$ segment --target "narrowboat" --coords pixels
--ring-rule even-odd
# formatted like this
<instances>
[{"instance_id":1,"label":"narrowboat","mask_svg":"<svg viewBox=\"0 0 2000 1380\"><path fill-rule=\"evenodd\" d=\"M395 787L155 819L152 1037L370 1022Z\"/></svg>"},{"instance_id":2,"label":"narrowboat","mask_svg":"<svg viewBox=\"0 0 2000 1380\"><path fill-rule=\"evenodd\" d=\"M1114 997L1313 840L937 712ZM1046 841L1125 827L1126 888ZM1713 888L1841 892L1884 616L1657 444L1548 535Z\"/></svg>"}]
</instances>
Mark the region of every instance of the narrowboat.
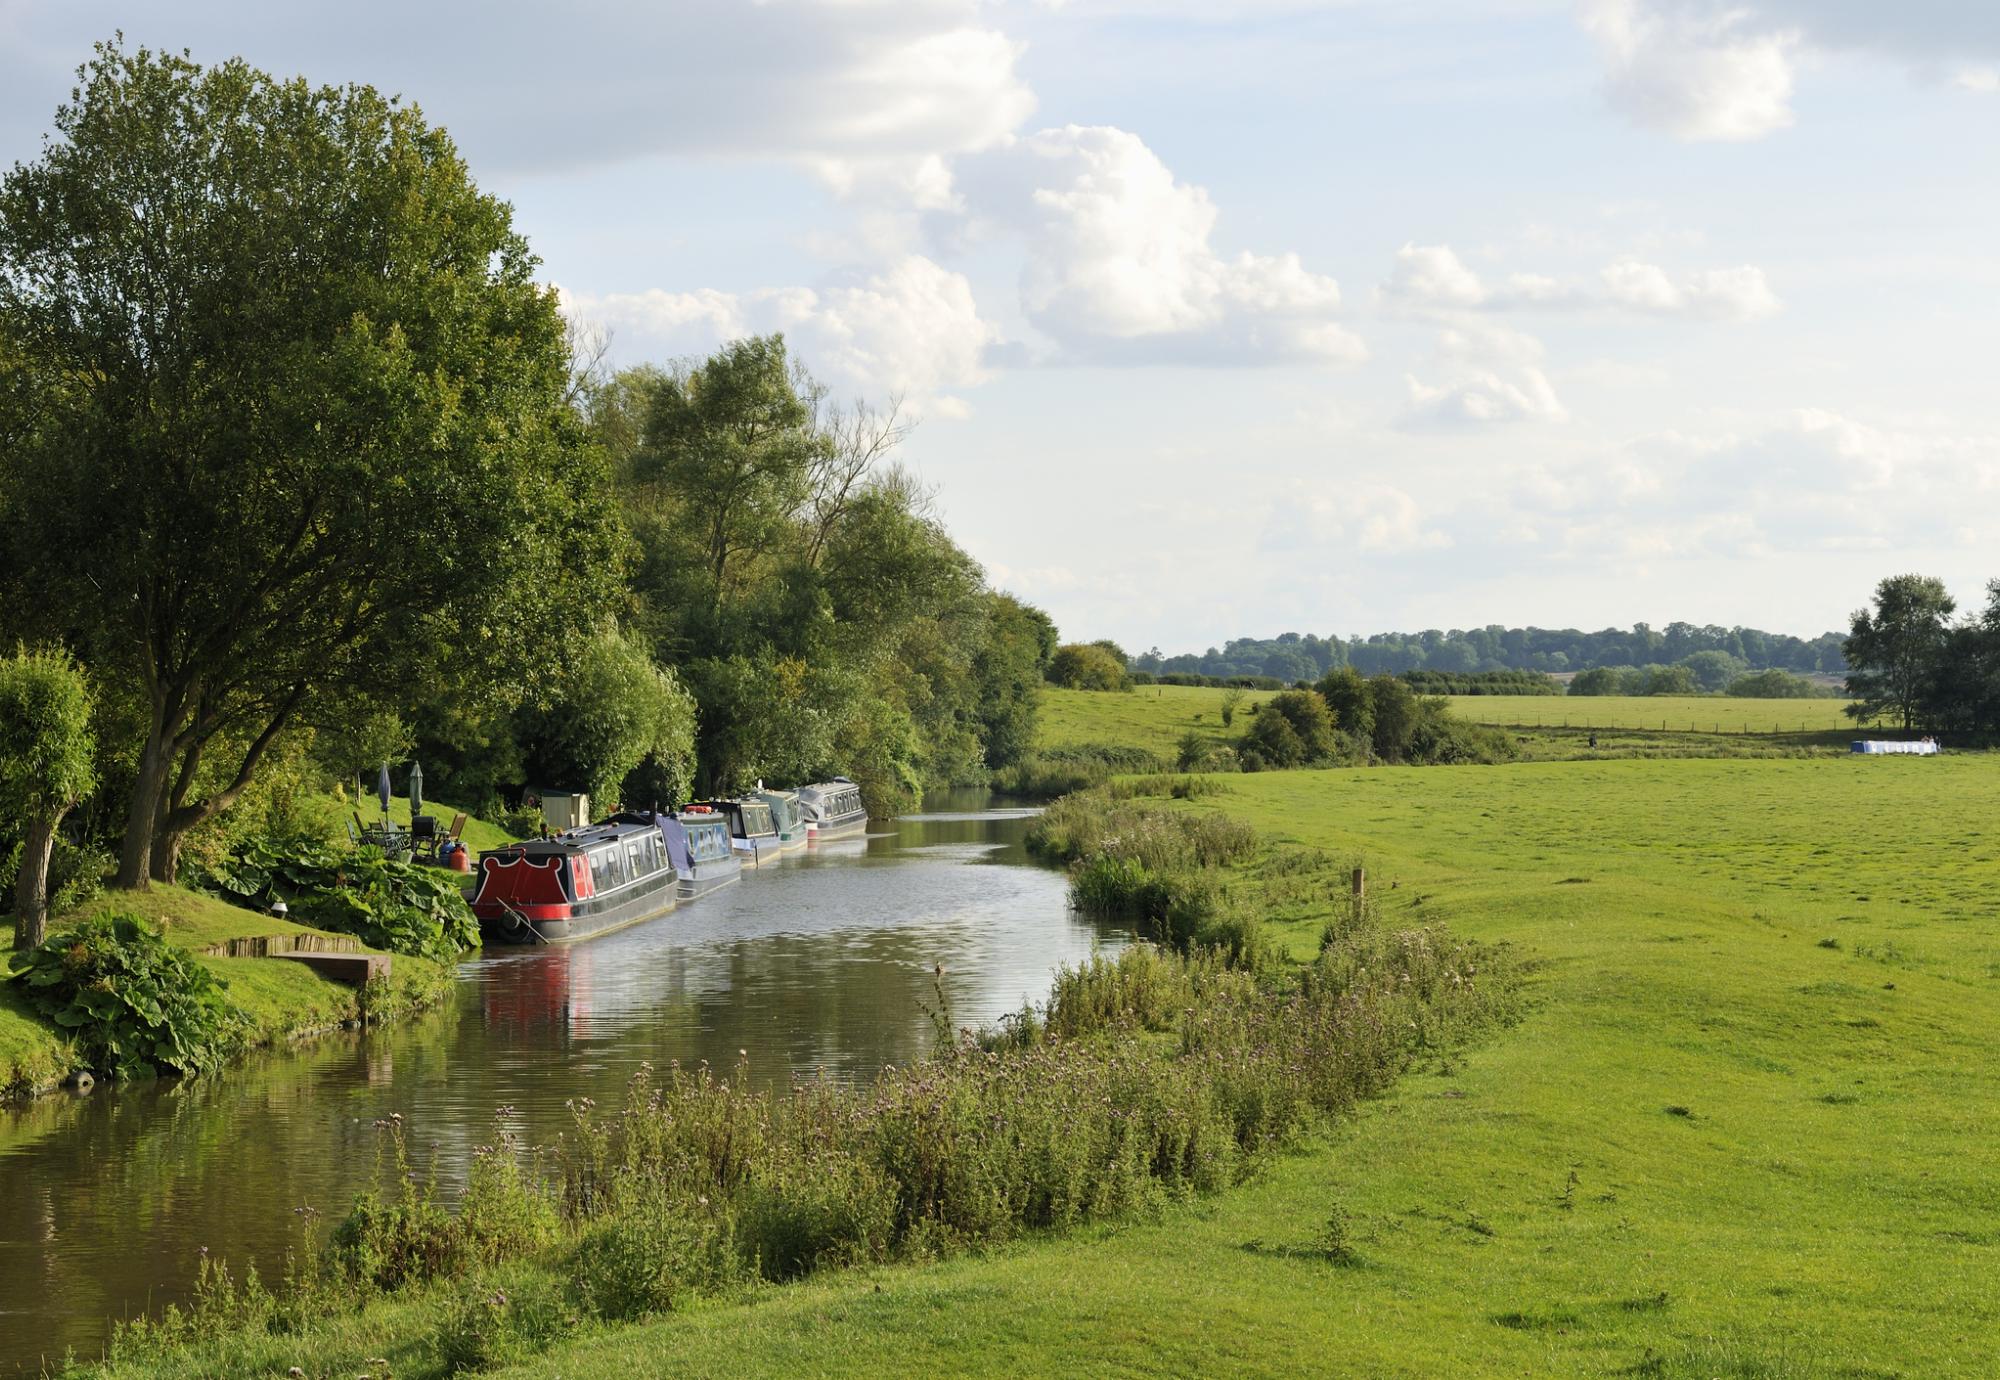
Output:
<instances>
[{"instance_id":1,"label":"narrowboat","mask_svg":"<svg viewBox=\"0 0 2000 1380\"><path fill-rule=\"evenodd\" d=\"M691 807L688 811L661 819L660 826L678 873L679 898L685 902L741 879L742 864L735 853L726 818L704 807Z\"/></svg>"},{"instance_id":2,"label":"narrowboat","mask_svg":"<svg viewBox=\"0 0 2000 1380\"><path fill-rule=\"evenodd\" d=\"M764 860L776 858L783 849L770 807L761 799L722 799L703 802L707 809L727 820L733 848L747 866L760 866Z\"/></svg>"},{"instance_id":3,"label":"narrowboat","mask_svg":"<svg viewBox=\"0 0 2000 1380\"><path fill-rule=\"evenodd\" d=\"M845 778L837 778L831 782L802 787L795 792L807 825L809 841L823 841L865 833L868 818L859 787Z\"/></svg>"},{"instance_id":4,"label":"narrowboat","mask_svg":"<svg viewBox=\"0 0 2000 1380\"><path fill-rule=\"evenodd\" d=\"M479 885L471 904L487 943L570 943L656 917L674 909L680 892L679 877L664 834L649 817L618 814L605 822L482 852Z\"/></svg>"},{"instance_id":5,"label":"narrowboat","mask_svg":"<svg viewBox=\"0 0 2000 1380\"><path fill-rule=\"evenodd\" d=\"M808 841L808 830L796 792L765 790L760 783L759 789L753 793L753 798L762 801L769 807L777 830L781 851L789 852L804 848Z\"/></svg>"}]
</instances>

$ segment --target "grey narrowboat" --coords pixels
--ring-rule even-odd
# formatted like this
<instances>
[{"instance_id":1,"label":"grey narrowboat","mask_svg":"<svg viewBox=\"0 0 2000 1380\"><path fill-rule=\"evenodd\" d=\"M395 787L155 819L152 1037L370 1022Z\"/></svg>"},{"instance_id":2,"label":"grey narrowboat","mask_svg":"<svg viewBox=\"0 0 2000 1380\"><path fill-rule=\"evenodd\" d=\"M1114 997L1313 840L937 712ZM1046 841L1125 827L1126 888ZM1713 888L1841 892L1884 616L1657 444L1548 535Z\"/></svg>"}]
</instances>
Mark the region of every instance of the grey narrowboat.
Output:
<instances>
[{"instance_id":1,"label":"grey narrowboat","mask_svg":"<svg viewBox=\"0 0 2000 1380\"><path fill-rule=\"evenodd\" d=\"M825 841L865 833L868 818L859 787L844 777L830 782L801 787L795 793L806 822L810 841Z\"/></svg>"},{"instance_id":2,"label":"grey narrowboat","mask_svg":"<svg viewBox=\"0 0 2000 1380\"><path fill-rule=\"evenodd\" d=\"M781 851L788 852L804 849L808 841L808 828L795 792L770 790L763 788L760 782L759 789L753 793L753 798L762 801L769 807L778 835Z\"/></svg>"},{"instance_id":3,"label":"grey narrowboat","mask_svg":"<svg viewBox=\"0 0 2000 1380\"><path fill-rule=\"evenodd\" d=\"M660 826L677 871L680 900L687 901L741 879L742 863L734 850L727 819L705 807L691 807L688 811L661 820Z\"/></svg>"},{"instance_id":4,"label":"grey narrowboat","mask_svg":"<svg viewBox=\"0 0 2000 1380\"><path fill-rule=\"evenodd\" d=\"M701 804L727 821L733 849L746 865L755 867L781 854L782 845L770 807L763 800L754 799L716 799Z\"/></svg>"}]
</instances>

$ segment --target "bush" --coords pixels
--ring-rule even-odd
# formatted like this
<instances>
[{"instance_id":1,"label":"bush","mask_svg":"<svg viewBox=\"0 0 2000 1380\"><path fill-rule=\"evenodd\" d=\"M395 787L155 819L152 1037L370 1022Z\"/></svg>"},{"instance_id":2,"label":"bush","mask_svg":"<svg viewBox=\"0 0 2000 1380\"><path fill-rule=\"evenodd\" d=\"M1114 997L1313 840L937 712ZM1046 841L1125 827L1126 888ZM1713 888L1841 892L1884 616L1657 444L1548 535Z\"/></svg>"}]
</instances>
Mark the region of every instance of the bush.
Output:
<instances>
[{"instance_id":1,"label":"bush","mask_svg":"<svg viewBox=\"0 0 2000 1380\"><path fill-rule=\"evenodd\" d=\"M267 909L274 900L284 899L292 919L312 927L356 935L368 947L449 962L480 943L478 925L452 873L388 859L372 852L339 848L315 841L262 836L240 842L217 863L189 866L184 879L189 886L254 909Z\"/></svg>"},{"instance_id":2,"label":"bush","mask_svg":"<svg viewBox=\"0 0 2000 1380\"><path fill-rule=\"evenodd\" d=\"M1077 744L1046 750L1023 762L995 771L989 779L993 789L1002 793L1044 798L1062 796L1102 785L1113 776L1158 773L1167 768L1160 758L1145 749L1117 744Z\"/></svg>"},{"instance_id":3,"label":"bush","mask_svg":"<svg viewBox=\"0 0 2000 1380\"><path fill-rule=\"evenodd\" d=\"M714 1292L741 1277L729 1220L699 1200L684 1200L655 1183L635 1180L625 1189L623 1210L587 1231L573 1255L571 1272L584 1303L598 1317L611 1321L625 1321L675 1309L697 1294Z\"/></svg>"},{"instance_id":4,"label":"bush","mask_svg":"<svg viewBox=\"0 0 2000 1380\"><path fill-rule=\"evenodd\" d=\"M1451 713L1447 703L1439 698L1419 701L1417 716L1406 751L1407 759L1413 763L1430 765L1491 764L1516 760L1520 752L1513 738L1502 730L1474 724Z\"/></svg>"},{"instance_id":5,"label":"bush","mask_svg":"<svg viewBox=\"0 0 2000 1380\"><path fill-rule=\"evenodd\" d=\"M1302 766L1307 759L1307 747L1290 720L1278 712L1260 712L1243 736L1238 747L1239 759L1247 760L1254 756L1261 767L1290 768Z\"/></svg>"},{"instance_id":6,"label":"bush","mask_svg":"<svg viewBox=\"0 0 2000 1380\"><path fill-rule=\"evenodd\" d=\"M1133 688L1125 664L1104 647L1097 644L1067 644L1057 649L1050 661L1046 674L1048 681L1064 688L1103 691L1125 691Z\"/></svg>"},{"instance_id":7,"label":"bush","mask_svg":"<svg viewBox=\"0 0 2000 1380\"><path fill-rule=\"evenodd\" d=\"M241 1042L240 1023L224 1001L222 984L190 953L168 942L142 919L126 912L98 916L53 935L26 956L26 966L18 975L36 1009L66 1031L93 1070L122 1078L144 1076L161 1068L189 1075L214 1068Z\"/></svg>"},{"instance_id":8,"label":"bush","mask_svg":"<svg viewBox=\"0 0 2000 1380\"><path fill-rule=\"evenodd\" d=\"M1741 676L1728 685L1726 694L1732 697L1772 699L1828 698L1838 697L1839 692L1831 687L1823 687L1803 677L1778 669L1772 669L1750 675Z\"/></svg>"},{"instance_id":9,"label":"bush","mask_svg":"<svg viewBox=\"0 0 2000 1380\"><path fill-rule=\"evenodd\" d=\"M1258 719L1260 725L1271 717L1282 717L1294 731L1306 761L1322 761L1333 752L1335 745L1335 724L1325 701L1315 690L1289 690L1279 694L1262 706Z\"/></svg>"},{"instance_id":10,"label":"bush","mask_svg":"<svg viewBox=\"0 0 2000 1380\"><path fill-rule=\"evenodd\" d=\"M470 1280L461 1287L430 1338L447 1376L527 1361L576 1332L580 1321L573 1306L555 1281L530 1275L504 1285Z\"/></svg>"}]
</instances>

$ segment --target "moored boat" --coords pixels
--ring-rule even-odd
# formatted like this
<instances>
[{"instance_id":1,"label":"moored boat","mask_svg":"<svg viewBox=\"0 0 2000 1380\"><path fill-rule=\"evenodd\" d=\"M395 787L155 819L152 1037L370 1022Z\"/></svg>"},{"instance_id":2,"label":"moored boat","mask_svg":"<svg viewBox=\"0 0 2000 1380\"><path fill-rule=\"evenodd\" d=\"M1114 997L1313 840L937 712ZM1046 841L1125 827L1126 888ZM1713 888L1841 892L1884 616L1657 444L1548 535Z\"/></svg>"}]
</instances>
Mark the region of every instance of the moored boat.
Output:
<instances>
[{"instance_id":1,"label":"moored boat","mask_svg":"<svg viewBox=\"0 0 2000 1380\"><path fill-rule=\"evenodd\" d=\"M733 849L746 865L757 866L781 853L782 845L770 806L760 799L721 799L706 801L701 804L727 821Z\"/></svg>"},{"instance_id":2,"label":"moored boat","mask_svg":"<svg viewBox=\"0 0 2000 1380\"><path fill-rule=\"evenodd\" d=\"M868 818L859 787L844 777L830 782L801 787L795 793L807 825L809 841L823 841L865 833Z\"/></svg>"},{"instance_id":3,"label":"moored boat","mask_svg":"<svg viewBox=\"0 0 2000 1380\"><path fill-rule=\"evenodd\" d=\"M690 900L741 879L742 863L734 851L727 819L704 806L695 806L677 815L661 818L660 827L677 871L680 900Z\"/></svg>"},{"instance_id":4,"label":"moored boat","mask_svg":"<svg viewBox=\"0 0 2000 1380\"><path fill-rule=\"evenodd\" d=\"M663 915L675 907L679 893L677 873L661 830L648 818L623 814L598 824L481 853L480 882L471 905L488 943L569 943Z\"/></svg>"},{"instance_id":5,"label":"moored boat","mask_svg":"<svg viewBox=\"0 0 2000 1380\"><path fill-rule=\"evenodd\" d=\"M752 796L769 807L778 835L781 851L788 852L804 848L808 841L808 830L796 792L768 790L759 788Z\"/></svg>"}]
</instances>

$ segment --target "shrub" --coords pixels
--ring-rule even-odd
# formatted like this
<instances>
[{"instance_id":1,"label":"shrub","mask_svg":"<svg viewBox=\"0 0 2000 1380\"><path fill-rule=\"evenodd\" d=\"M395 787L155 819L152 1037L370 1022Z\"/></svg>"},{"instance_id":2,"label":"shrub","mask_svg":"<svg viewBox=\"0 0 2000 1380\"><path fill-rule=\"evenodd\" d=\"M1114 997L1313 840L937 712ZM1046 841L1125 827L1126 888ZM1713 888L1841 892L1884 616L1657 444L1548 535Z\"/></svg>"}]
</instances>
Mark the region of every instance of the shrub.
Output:
<instances>
[{"instance_id":1,"label":"shrub","mask_svg":"<svg viewBox=\"0 0 2000 1380\"><path fill-rule=\"evenodd\" d=\"M1046 674L1048 681L1064 688L1103 691L1125 691L1131 689L1131 683L1124 663L1101 644L1068 644L1058 648L1051 659Z\"/></svg>"},{"instance_id":2,"label":"shrub","mask_svg":"<svg viewBox=\"0 0 2000 1380\"><path fill-rule=\"evenodd\" d=\"M1269 716L1281 716L1295 732L1306 761L1323 760L1331 754L1335 745L1335 725L1326 703L1315 690L1289 690L1275 696L1263 706L1259 716L1260 725Z\"/></svg>"},{"instance_id":3,"label":"shrub","mask_svg":"<svg viewBox=\"0 0 2000 1380\"><path fill-rule=\"evenodd\" d=\"M1839 694L1831 687L1823 687L1803 677L1791 674L1780 669L1771 669L1759 673L1738 677L1727 686L1726 694L1732 697L1772 699L1831 698Z\"/></svg>"},{"instance_id":4,"label":"shrub","mask_svg":"<svg viewBox=\"0 0 2000 1380\"><path fill-rule=\"evenodd\" d=\"M1451 713L1447 702L1435 698L1419 701L1417 718L1406 750L1408 760L1414 763L1444 765L1477 763L1490 764L1515 760L1520 752L1513 738L1499 729L1474 724Z\"/></svg>"},{"instance_id":5,"label":"shrub","mask_svg":"<svg viewBox=\"0 0 2000 1380\"><path fill-rule=\"evenodd\" d=\"M592 1312L608 1321L624 1321L674 1309L694 1295L717 1291L741 1276L728 1217L710 1210L710 1203L682 1198L655 1182L632 1180L623 1194L623 1210L587 1230L573 1255L571 1271L581 1298Z\"/></svg>"},{"instance_id":6,"label":"shrub","mask_svg":"<svg viewBox=\"0 0 2000 1380\"><path fill-rule=\"evenodd\" d=\"M1238 749L1239 759L1247 759L1254 754L1261 767L1290 768L1302 765L1308 758L1306 745L1289 719L1277 712L1261 712L1244 735Z\"/></svg>"},{"instance_id":7,"label":"shrub","mask_svg":"<svg viewBox=\"0 0 2000 1380\"><path fill-rule=\"evenodd\" d=\"M580 1321L568 1298L554 1281L529 1275L503 1284L471 1280L460 1287L430 1339L447 1376L527 1361L575 1332Z\"/></svg>"},{"instance_id":8,"label":"shrub","mask_svg":"<svg viewBox=\"0 0 2000 1380\"><path fill-rule=\"evenodd\" d=\"M273 900L284 899L294 920L310 926L355 935L370 947L448 962L479 944L478 924L452 874L363 851L339 848L311 840L277 838L268 835L240 842L216 864L191 865L183 879L194 888L252 908L266 909Z\"/></svg>"},{"instance_id":9,"label":"shrub","mask_svg":"<svg viewBox=\"0 0 2000 1380\"><path fill-rule=\"evenodd\" d=\"M91 1068L120 1078L142 1076L162 1068L190 1075L214 1068L241 1042L240 1023L224 1001L222 984L192 954L170 943L140 918L125 912L97 916L51 936L28 954L20 978L33 1005L70 1035Z\"/></svg>"}]
</instances>

